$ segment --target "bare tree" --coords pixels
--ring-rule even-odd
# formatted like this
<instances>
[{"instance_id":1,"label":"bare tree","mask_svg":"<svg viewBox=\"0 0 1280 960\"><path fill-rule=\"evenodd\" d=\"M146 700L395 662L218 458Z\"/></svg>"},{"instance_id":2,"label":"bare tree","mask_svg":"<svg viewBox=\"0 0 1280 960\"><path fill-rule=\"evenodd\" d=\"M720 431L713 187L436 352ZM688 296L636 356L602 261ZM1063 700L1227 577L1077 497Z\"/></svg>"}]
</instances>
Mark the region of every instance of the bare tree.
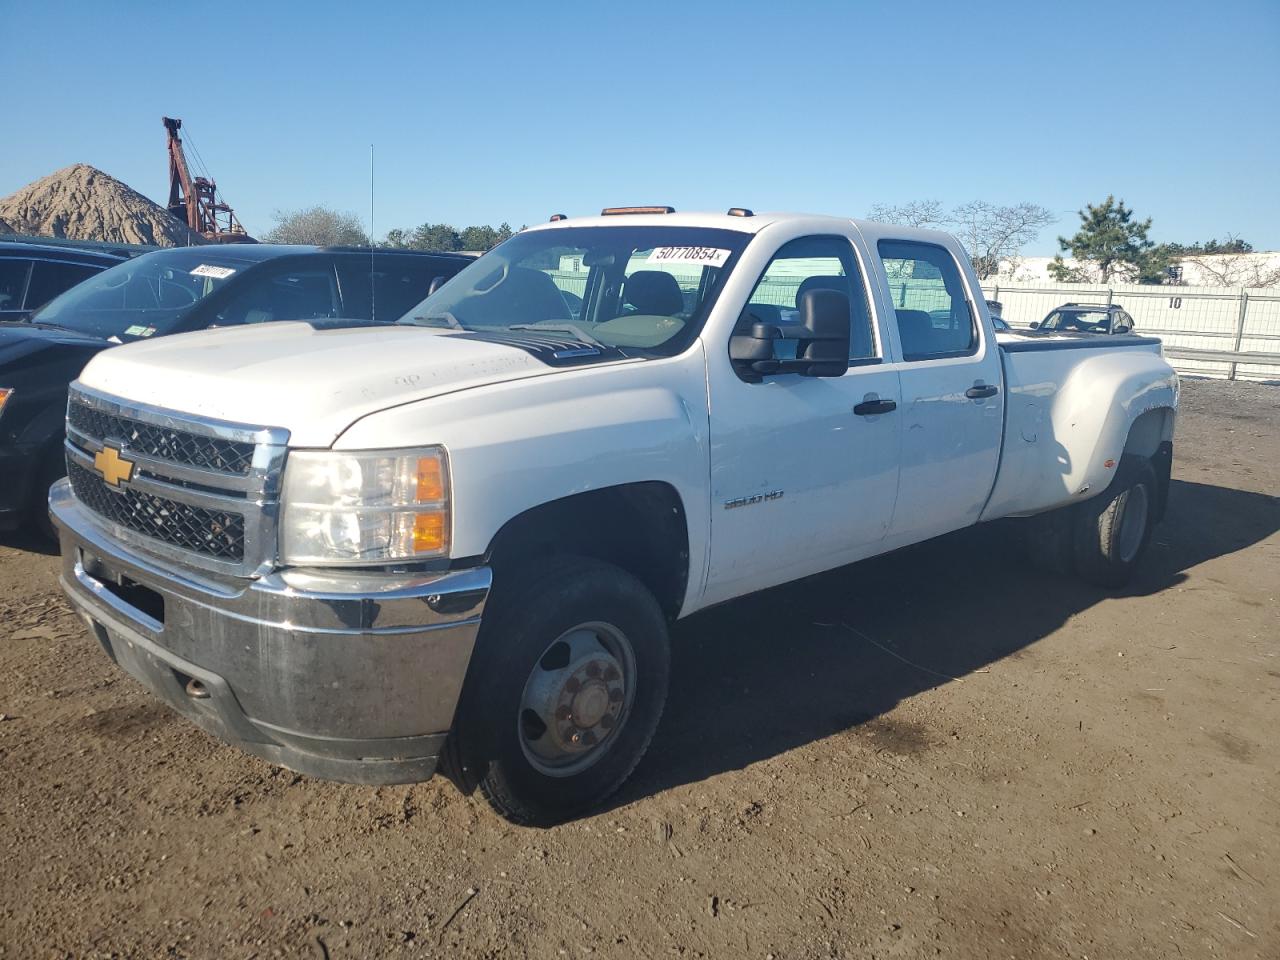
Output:
<instances>
[{"instance_id":1,"label":"bare tree","mask_svg":"<svg viewBox=\"0 0 1280 960\"><path fill-rule=\"evenodd\" d=\"M898 205L878 203L871 207L868 216L873 220L915 227L937 228L946 227L953 229L969 253L979 277L985 279L998 273L1002 261L1008 261L1015 270L1021 249L1035 238L1041 229L1055 220L1054 215L1044 207L1026 201L1004 207L980 199L963 204L948 212L939 200L927 200Z\"/></svg>"},{"instance_id":2,"label":"bare tree","mask_svg":"<svg viewBox=\"0 0 1280 960\"><path fill-rule=\"evenodd\" d=\"M945 226L949 221L943 204L937 200L924 201L914 201L901 205L879 203L873 204L868 213L868 219L881 222L913 227L928 228Z\"/></svg>"},{"instance_id":3,"label":"bare tree","mask_svg":"<svg viewBox=\"0 0 1280 960\"><path fill-rule=\"evenodd\" d=\"M1000 206L985 201L977 200L960 205L950 214L949 223L969 254L979 278L986 279L998 273L1002 261L1009 261L1015 270L1021 249L1035 239L1041 229L1055 221L1053 213L1046 208L1026 201L1007 206Z\"/></svg>"},{"instance_id":4,"label":"bare tree","mask_svg":"<svg viewBox=\"0 0 1280 960\"><path fill-rule=\"evenodd\" d=\"M1227 234L1227 242L1220 247L1234 251L1229 253L1207 254L1197 254L1180 258L1181 263L1195 265L1210 285L1256 287L1268 287L1280 285L1280 267L1270 267L1264 257L1253 253L1248 244L1238 244L1234 242L1239 239L1236 235Z\"/></svg>"},{"instance_id":5,"label":"bare tree","mask_svg":"<svg viewBox=\"0 0 1280 960\"><path fill-rule=\"evenodd\" d=\"M290 244L312 244L326 246L367 246L370 242L358 216L352 213L343 213L318 205L307 209L292 211L276 211L273 216L277 224L262 237L265 242Z\"/></svg>"}]
</instances>

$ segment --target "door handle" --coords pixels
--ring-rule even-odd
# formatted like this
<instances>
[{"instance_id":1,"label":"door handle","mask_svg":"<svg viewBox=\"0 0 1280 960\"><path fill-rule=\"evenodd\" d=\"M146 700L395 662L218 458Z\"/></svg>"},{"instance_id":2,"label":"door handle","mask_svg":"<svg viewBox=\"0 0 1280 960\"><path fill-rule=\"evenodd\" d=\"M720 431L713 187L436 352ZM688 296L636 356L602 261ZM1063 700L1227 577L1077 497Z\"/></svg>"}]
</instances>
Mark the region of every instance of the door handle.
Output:
<instances>
[{"instance_id":1,"label":"door handle","mask_svg":"<svg viewBox=\"0 0 1280 960\"><path fill-rule=\"evenodd\" d=\"M891 412L896 409L896 402L891 400L879 399L864 400L853 407L853 414L860 416L872 416Z\"/></svg>"},{"instance_id":2,"label":"door handle","mask_svg":"<svg viewBox=\"0 0 1280 960\"><path fill-rule=\"evenodd\" d=\"M965 391L965 396L970 399L982 399L992 397L999 393L999 387L994 385L976 385Z\"/></svg>"}]
</instances>

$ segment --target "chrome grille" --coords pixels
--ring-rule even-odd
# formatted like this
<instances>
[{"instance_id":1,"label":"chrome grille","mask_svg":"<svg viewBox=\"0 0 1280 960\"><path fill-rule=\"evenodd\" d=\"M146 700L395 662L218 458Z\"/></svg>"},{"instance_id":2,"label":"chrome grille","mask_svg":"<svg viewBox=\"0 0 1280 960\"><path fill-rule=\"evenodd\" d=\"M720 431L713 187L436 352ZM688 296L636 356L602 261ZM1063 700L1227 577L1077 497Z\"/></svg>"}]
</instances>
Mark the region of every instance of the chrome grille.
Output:
<instances>
[{"instance_id":1,"label":"chrome grille","mask_svg":"<svg viewBox=\"0 0 1280 960\"><path fill-rule=\"evenodd\" d=\"M86 507L109 520L133 531L178 547L219 559L240 563L244 560L245 524L243 515L230 511L206 509L129 488L117 493L108 489L99 475L75 462L68 462L68 475L74 495Z\"/></svg>"},{"instance_id":2,"label":"chrome grille","mask_svg":"<svg viewBox=\"0 0 1280 960\"><path fill-rule=\"evenodd\" d=\"M142 421L114 415L88 405L82 398L71 399L68 408L68 425L82 435L125 444L132 450L157 458L202 469L248 476L253 461L254 444L203 436L194 433L162 427Z\"/></svg>"},{"instance_id":3,"label":"chrome grille","mask_svg":"<svg viewBox=\"0 0 1280 960\"><path fill-rule=\"evenodd\" d=\"M137 404L85 388L73 383L68 405L66 456L71 487L79 503L102 520L114 536L155 554L177 559L208 570L250 576L274 561L280 480L288 437L286 430L225 422ZM113 447L120 458L133 464L131 474L116 487L108 486L93 460L106 447Z\"/></svg>"}]
</instances>

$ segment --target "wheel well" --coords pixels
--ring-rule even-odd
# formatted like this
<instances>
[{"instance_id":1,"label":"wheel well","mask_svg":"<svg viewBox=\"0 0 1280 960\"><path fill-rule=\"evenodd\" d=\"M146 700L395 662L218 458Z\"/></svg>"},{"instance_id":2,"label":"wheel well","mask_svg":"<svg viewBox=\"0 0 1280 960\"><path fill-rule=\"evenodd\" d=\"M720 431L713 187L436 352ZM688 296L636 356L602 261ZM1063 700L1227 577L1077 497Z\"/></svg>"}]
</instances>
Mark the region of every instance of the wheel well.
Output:
<instances>
[{"instance_id":1,"label":"wheel well","mask_svg":"<svg viewBox=\"0 0 1280 960\"><path fill-rule=\"evenodd\" d=\"M1146 411L1135 419L1128 434L1123 452L1125 454L1151 458L1156 454L1162 442L1172 440L1173 410L1163 407Z\"/></svg>"},{"instance_id":2,"label":"wheel well","mask_svg":"<svg viewBox=\"0 0 1280 960\"><path fill-rule=\"evenodd\" d=\"M615 486L577 494L539 505L509 520L496 534L485 556L499 577L502 570L531 559L567 553L591 557L614 564L630 572L653 593L668 618L675 619L683 603L688 582L689 564L688 534L684 507L677 491L668 483L653 481Z\"/></svg>"},{"instance_id":3,"label":"wheel well","mask_svg":"<svg viewBox=\"0 0 1280 960\"><path fill-rule=\"evenodd\" d=\"M1157 480L1156 501L1154 505L1154 519L1161 520L1166 510L1170 485L1173 448L1173 433L1174 413L1171 408L1156 408L1141 414L1132 424L1124 448L1124 455L1139 457L1150 460L1155 471Z\"/></svg>"}]
</instances>

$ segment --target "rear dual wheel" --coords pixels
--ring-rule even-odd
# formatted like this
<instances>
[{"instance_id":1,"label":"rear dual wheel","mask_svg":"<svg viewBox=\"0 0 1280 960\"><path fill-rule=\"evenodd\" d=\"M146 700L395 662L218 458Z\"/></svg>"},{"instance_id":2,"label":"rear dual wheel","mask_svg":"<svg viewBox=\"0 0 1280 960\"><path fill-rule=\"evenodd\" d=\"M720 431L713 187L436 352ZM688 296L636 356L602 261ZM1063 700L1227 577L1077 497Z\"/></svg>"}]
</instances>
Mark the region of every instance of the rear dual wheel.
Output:
<instances>
[{"instance_id":1,"label":"rear dual wheel","mask_svg":"<svg viewBox=\"0 0 1280 960\"><path fill-rule=\"evenodd\" d=\"M601 803L621 786L646 751L665 705L670 666L666 619L653 595L634 577L613 565L586 558L562 557L542 565L499 573L482 626L451 739L449 761L463 768L497 812L513 822L543 826L560 822Z\"/></svg>"},{"instance_id":2,"label":"rear dual wheel","mask_svg":"<svg viewBox=\"0 0 1280 960\"><path fill-rule=\"evenodd\" d=\"M1157 484L1155 472L1149 459L1135 456L1124 456L1107 490L1091 499L1032 518L1027 525L1028 542L1032 558L1042 569L1059 574L1073 573L1089 583L1111 588L1123 587L1131 580L1148 546L1154 525Z\"/></svg>"},{"instance_id":3,"label":"rear dual wheel","mask_svg":"<svg viewBox=\"0 0 1280 960\"><path fill-rule=\"evenodd\" d=\"M1107 587L1122 587L1130 581L1149 543L1154 524L1157 479L1149 459L1132 456L1122 457L1115 478L1104 493L1077 506L1073 532L1074 564L1077 574L1088 582Z\"/></svg>"}]
</instances>

